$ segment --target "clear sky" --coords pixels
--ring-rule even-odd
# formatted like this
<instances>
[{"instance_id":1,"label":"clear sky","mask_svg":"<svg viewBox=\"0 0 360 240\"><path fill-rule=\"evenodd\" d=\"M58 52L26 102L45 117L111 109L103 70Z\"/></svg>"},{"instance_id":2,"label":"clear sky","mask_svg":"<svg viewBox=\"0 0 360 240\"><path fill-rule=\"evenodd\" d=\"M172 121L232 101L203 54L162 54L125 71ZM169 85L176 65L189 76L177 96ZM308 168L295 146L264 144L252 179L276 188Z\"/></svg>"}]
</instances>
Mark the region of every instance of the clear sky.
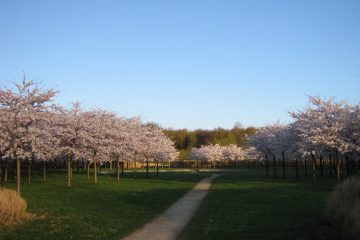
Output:
<instances>
[{"instance_id":1,"label":"clear sky","mask_svg":"<svg viewBox=\"0 0 360 240\"><path fill-rule=\"evenodd\" d=\"M238 121L245 126L258 126L278 120L286 122L290 121L287 111L303 107L307 102L306 93L323 97L335 96L353 103L360 102L360 0L338 0L264 1L255 0L241 1L183 0L145 1L129 0L78 0L74 1L56 0L0 0L0 86L8 85L12 81L22 80L23 71L29 79L42 80L45 86L54 87L60 91L58 101L63 104L78 100L88 107L101 107L126 116L142 115L145 120L157 122L164 127L183 128L211 128L219 126L230 128Z\"/></svg>"}]
</instances>

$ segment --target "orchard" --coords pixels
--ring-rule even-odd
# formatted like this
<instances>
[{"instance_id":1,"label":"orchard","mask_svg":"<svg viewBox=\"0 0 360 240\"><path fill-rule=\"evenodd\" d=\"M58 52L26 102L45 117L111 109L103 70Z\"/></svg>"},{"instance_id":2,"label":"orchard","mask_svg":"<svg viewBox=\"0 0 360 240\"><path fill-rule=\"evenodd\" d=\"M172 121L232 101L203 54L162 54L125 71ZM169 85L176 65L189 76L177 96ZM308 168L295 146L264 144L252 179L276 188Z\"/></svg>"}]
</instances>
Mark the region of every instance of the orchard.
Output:
<instances>
[{"instance_id":1,"label":"orchard","mask_svg":"<svg viewBox=\"0 0 360 240\"><path fill-rule=\"evenodd\" d=\"M28 177L28 183L31 184L31 168L33 163L38 162L43 163L43 178L46 182L46 170L48 165L55 161L62 161L66 163L67 175L67 186L71 188L73 164L81 164L86 170L89 179L90 168L93 167L93 181L97 184L98 167L105 164L116 162L116 174L118 181L120 177L120 167L126 161L136 163L153 161L157 164L175 160L178 154L171 140L164 134L163 130L156 126L142 123L141 119L137 117L131 118L119 117L114 113L100 109L83 110L78 102L73 103L71 109L66 109L53 101L57 93L54 89L42 89L38 83L24 79L21 83L17 83L11 88L1 88L0 93L0 144L1 166L1 186L8 180L9 166L11 162L16 162L16 191L20 194L21 178L21 170L23 165L27 165Z\"/></svg>"},{"instance_id":2,"label":"orchard","mask_svg":"<svg viewBox=\"0 0 360 240\"><path fill-rule=\"evenodd\" d=\"M346 229L344 236L332 235L334 239L345 239L349 236L358 236L358 211L356 190L359 184L356 175L360 167L360 107L332 98L326 99L310 96L308 106L301 110L289 112L293 120L286 124L278 122L253 129L248 133L237 125L226 137L216 139L221 144L210 142L190 149L186 160L179 159L180 149L176 139L169 136L177 130L166 130L153 123L144 123L140 117L125 117L104 109L83 109L79 102L73 102L69 108L54 102L59 93L53 89L43 89L39 83L25 79L21 82L0 89L0 204L1 228L26 223L25 231L8 229L0 233L5 238L33 239L33 224L41 224L41 235L49 239L78 238L78 237L99 239L118 238L138 229L182 196L186 196L198 181L206 177L217 176L214 185L199 211L187 226L182 238L205 238L210 228L215 236L228 227L236 229L238 223L249 221L247 230L238 230L255 238L263 235L251 228L264 228L271 232L278 227L272 219L275 214L282 213L279 220L284 227L283 234L293 236L293 225L300 236L310 237L310 231L303 231L303 225L296 221L317 221L314 217L321 217L323 203L335 184L339 182L327 205L327 219ZM159 168L167 164L172 167L169 172L159 175ZM27 212L27 204L20 194L24 191L23 196L30 201L31 212ZM140 179L137 170L144 167L145 179ZM38 176L34 182L35 171L39 177L39 166L41 171L41 185ZM323 228L329 232L334 231L331 224ZM150 178L150 168L155 171L156 177ZM262 213L272 213L262 220ZM61 220L63 214L73 219ZM287 218L293 213L300 218ZM272 232L272 240L277 238L276 232ZM303 203L309 204L309 208L302 208ZM97 226L89 230L88 224ZM260 213L248 214L250 210ZM184 164L190 168L181 169ZM208 222L202 219L215 219ZM49 217L40 217L49 213ZM180 134L188 131L179 130Z\"/></svg>"}]
</instances>

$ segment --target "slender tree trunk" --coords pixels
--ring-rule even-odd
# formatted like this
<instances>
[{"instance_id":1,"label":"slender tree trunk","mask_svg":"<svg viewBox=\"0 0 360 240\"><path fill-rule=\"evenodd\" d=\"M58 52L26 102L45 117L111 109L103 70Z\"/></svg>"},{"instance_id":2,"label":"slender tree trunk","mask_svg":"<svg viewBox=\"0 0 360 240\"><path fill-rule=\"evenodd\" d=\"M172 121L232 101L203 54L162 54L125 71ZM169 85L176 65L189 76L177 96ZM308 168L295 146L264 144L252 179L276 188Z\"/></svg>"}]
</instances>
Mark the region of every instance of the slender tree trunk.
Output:
<instances>
[{"instance_id":1,"label":"slender tree trunk","mask_svg":"<svg viewBox=\"0 0 360 240\"><path fill-rule=\"evenodd\" d=\"M282 165L283 175L283 179L287 178L286 177L286 171L285 166L286 168L285 163L285 153L282 153Z\"/></svg>"},{"instance_id":2,"label":"slender tree trunk","mask_svg":"<svg viewBox=\"0 0 360 240\"><path fill-rule=\"evenodd\" d=\"M8 179L8 161L6 158L5 162L5 166L4 179L5 184L6 183Z\"/></svg>"},{"instance_id":3,"label":"slender tree trunk","mask_svg":"<svg viewBox=\"0 0 360 240\"><path fill-rule=\"evenodd\" d=\"M84 166L84 160L85 159L81 158L81 166L82 172L83 174L85 169Z\"/></svg>"},{"instance_id":4,"label":"slender tree trunk","mask_svg":"<svg viewBox=\"0 0 360 240\"><path fill-rule=\"evenodd\" d=\"M146 178L149 178L149 162L147 157L146 160Z\"/></svg>"},{"instance_id":5,"label":"slender tree trunk","mask_svg":"<svg viewBox=\"0 0 360 240\"><path fill-rule=\"evenodd\" d=\"M86 162L87 179L89 180L90 178L90 162L88 159Z\"/></svg>"},{"instance_id":6,"label":"slender tree trunk","mask_svg":"<svg viewBox=\"0 0 360 240\"><path fill-rule=\"evenodd\" d=\"M116 168L117 172L117 180L120 181L120 162L119 158L116 159L117 163L117 170Z\"/></svg>"},{"instance_id":7,"label":"slender tree trunk","mask_svg":"<svg viewBox=\"0 0 360 240\"><path fill-rule=\"evenodd\" d=\"M314 186L316 182L316 164L315 166L316 161L315 157L312 153L311 158L312 156L312 170L313 182Z\"/></svg>"},{"instance_id":8,"label":"slender tree trunk","mask_svg":"<svg viewBox=\"0 0 360 240\"><path fill-rule=\"evenodd\" d=\"M76 162L77 162L76 170L78 174L80 171L80 161L78 158Z\"/></svg>"},{"instance_id":9,"label":"slender tree trunk","mask_svg":"<svg viewBox=\"0 0 360 240\"><path fill-rule=\"evenodd\" d=\"M16 175L16 190L18 194L21 194L20 190L21 180L21 163L20 159L16 159L16 170L17 168Z\"/></svg>"},{"instance_id":10,"label":"slender tree trunk","mask_svg":"<svg viewBox=\"0 0 360 240\"><path fill-rule=\"evenodd\" d=\"M94 159L94 183L97 183L97 161L98 160Z\"/></svg>"},{"instance_id":11,"label":"slender tree trunk","mask_svg":"<svg viewBox=\"0 0 360 240\"><path fill-rule=\"evenodd\" d=\"M320 155L320 176L323 177L323 172L324 166L323 161L323 157L324 156Z\"/></svg>"},{"instance_id":12,"label":"slender tree trunk","mask_svg":"<svg viewBox=\"0 0 360 240\"><path fill-rule=\"evenodd\" d=\"M273 161L274 171L273 169L274 173L274 177L277 177L276 166L276 157L277 156L273 155Z\"/></svg>"},{"instance_id":13,"label":"slender tree trunk","mask_svg":"<svg viewBox=\"0 0 360 240\"><path fill-rule=\"evenodd\" d=\"M135 180L137 178L137 174L136 161L134 163L135 169L133 178L134 176Z\"/></svg>"},{"instance_id":14,"label":"slender tree trunk","mask_svg":"<svg viewBox=\"0 0 360 240\"><path fill-rule=\"evenodd\" d=\"M356 174L356 165L354 161L353 156L350 156L350 173L351 175Z\"/></svg>"},{"instance_id":15,"label":"slender tree trunk","mask_svg":"<svg viewBox=\"0 0 360 240\"><path fill-rule=\"evenodd\" d=\"M333 176L333 166L332 159L332 155L329 155L328 159L329 157L329 171L330 169L329 174L330 177Z\"/></svg>"},{"instance_id":16,"label":"slender tree trunk","mask_svg":"<svg viewBox=\"0 0 360 240\"><path fill-rule=\"evenodd\" d=\"M296 158L296 180L299 181L299 160L300 159Z\"/></svg>"},{"instance_id":17,"label":"slender tree trunk","mask_svg":"<svg viewBox=\"0 0 360 240\"><path fill-rule=\"evenodd\" d=\"M43 161L43 181L46 182L46 161Z\"/></svg>"},{"instance_id":18,"label":"slender tree trunk","mask_svg":"<svg viewBox=\"0 0 360 240\"><path fill-rule=\"evenodd\" d=\"M346 169L346 176L349 177L350 175L350 163L348 155L345 155L345 159Z\"/></svg>"},{"instance_id":19,"label":"slender tree trunk","mask_svg":"<svg viewBox=\"0 0 360 240\"><path fill-rule=\"evenodd\" d=\"M340 183L341 178L340 175L340 161L338 153L336 151L336 174L338 183Z\"/></svg>"},{"instance_id":20,"label":"slender tree trunk","mask_svg":"<svg viewBox=\"0 0 360 240\"><path fill-rule=\"evenodd\" d=\"M308 174L307 160L308 159L304 158L304 162L305 172L305 176L309 175Z\"/></svg>"},{"instance_id":21,"label":"slender tree trunk","mask_svg":"<svg viewBox=\"0 0 360 240\"><path fill-rule=\"evenodd\" d=\"M269 157L265 156L266 171L266 175L268 178L269 174L269 163L268 158Z\"/></svg>"},{"instance_id":22,"label":"slender tree trunk","mask_svg":"<svg viewBox=\"0 0 360 240\"><path fill-rule=\"evenodd\" d=\"M71 154L68 154L67 159L67 185L69 189L71 186L71 178L72 180L71 173L71 169L72 171L71 164L72 160L71 159Z\"/></svg>"},{"instance_id":23,"label":"slender tree trunk","mask_svg":"<svg viewBox=\"0 0 360 240\"><path fill-rule=\"evenodd\" d=\"M30 186L31 182L31 160L28 160L28 183Z\"/></svg>"},{"instance_id":24,"label":"slender tree trunk","mask_svg":"<svg viewBox=\"0 0 360 240\"><path fill-rule=\"evenodd\" d=\"M71 154L70 163L69 161L70 171L70 176L71 182L73 179L73 163L72 159L73 161L72 157L73 157Z\"/></svg>"},{"instance_id":25,"label":"slender tree trunk","mask_svg":"<svg viewBox=\"0 0 360 240\"><path fill-rule=\"evenodd\" d=\"M156 162L156 177L160 176L159 175L159 164L160 163Z\"/></svg>"}]
</instances>

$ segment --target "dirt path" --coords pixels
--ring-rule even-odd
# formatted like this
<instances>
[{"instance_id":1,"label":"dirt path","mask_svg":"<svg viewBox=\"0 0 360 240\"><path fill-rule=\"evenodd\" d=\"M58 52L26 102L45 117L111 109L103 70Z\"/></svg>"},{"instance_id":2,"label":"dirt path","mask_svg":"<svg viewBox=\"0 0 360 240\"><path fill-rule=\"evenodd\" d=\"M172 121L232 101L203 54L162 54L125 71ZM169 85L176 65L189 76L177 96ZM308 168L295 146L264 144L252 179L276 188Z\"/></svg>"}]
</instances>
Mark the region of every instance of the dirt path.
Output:
<instances>
[{"instance_id":1,"label":"dirt path","mask_svg":"<svg viewBox=\"0 0 360 240\"><path fill-rule=\"evenodd\" d=\"M220 175L216 174L210 177L206 178L201 181L191 190L169 208L162 214L141 228L123 239L124 240L173 240L177 238L181 233L187 225L198 208L201 203L203 199L207 194L214 178L218 177Z\"/></svg>"}]
</instances>

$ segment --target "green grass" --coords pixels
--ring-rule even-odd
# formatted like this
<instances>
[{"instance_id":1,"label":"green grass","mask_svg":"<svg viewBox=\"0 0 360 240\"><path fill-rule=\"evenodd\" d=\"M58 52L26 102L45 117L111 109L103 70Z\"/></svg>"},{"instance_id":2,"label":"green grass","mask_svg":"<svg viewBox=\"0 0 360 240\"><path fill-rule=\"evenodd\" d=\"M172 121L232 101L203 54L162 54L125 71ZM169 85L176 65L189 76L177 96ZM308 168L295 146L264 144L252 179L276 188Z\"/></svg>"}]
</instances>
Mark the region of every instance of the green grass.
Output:
<instances>
[{"instance_id":1,"label":"green grass","mask_svg":"<svg viewBox=\"0 0 360 240\"><path fill-rule=\"evenodd\" d=\"M152 172L150 179L145 179L145 172L137 172L137 179L133 179L132 173L126 173L119 183L112 177L99 176L99 184L94 184L92 177L89 182L86 176L81 174L74 174L73 186L70 190L66 186L66 174L62 172L55 172L49 173L48 182L43 183L41 176L34 176L32 185L22 184L22 195L27 200L29 211L38 215L38 219L13 228L0 230L0 239L119 239L140 227L163 211L191 188L201 179L212 172L197 172L161 173L157 179ZM340 238L336 228L326 223L323 218L325 199L336 183L334 178L325 177L317 177L317 184L313 187L311 176L306 177L302 176L300 182L295 182L294 173L289 170L287 179L264 177L264 170L243 169L245 170L216 172L224 175L215 180L211 190L193 219L180 238L184 240L200 239L270 239L334 240ZM7 186L14 189L14 183L10 182ZM22 180L26 182L26 175Z\"/></svg>"},{"instance_id":2,"label":"green grass","mask_svg":"<svg viewBox=\"0 0 360 240\"><path fill-rule=\"evenodd\" d=\"M312 185L310 176L306 178L303 175L301 182L296 182L293 175L287 179L264 177L264 171L243 170L231 175L223 175L215 180L211 190L180 239L195 239L199 240L204 239L239 239L243 240L252 239L266 240L277 239L315 239L319 240L340 239L336 228L326 223L323 218L325 199L336 183L334 179L327 177L317 178L318 182L315 186Z\"/></svg>"},{"instance_id":3,"label":"green grass","mask_svg":"<svg viewBox=\"0 0 360 240\"><path fill-rule=\"evenodd\" d=\"M137 173L138 179L133 179L131 173L126 174L119 183L113 178L100 176L98 184L94 184L92 179L88 180L86 176L81 174L74 174L72 189L66 188L66 176L64 172L54 172L48 174L48 182L43 183L40 176L34 177L31 185L22 184L22 195L27 201L29 211L36 214L39 218L16 227L0 230L0 239L117 239L128 234L141 226L163 211L191 188L207 174L199 173L162 173L156 179L152 173L150 179L144 179L145 173ZM14 183L10 182L7 187L14 188ZM25 175L22 180L27 181Z\"/></svg>"}]
</instances>

